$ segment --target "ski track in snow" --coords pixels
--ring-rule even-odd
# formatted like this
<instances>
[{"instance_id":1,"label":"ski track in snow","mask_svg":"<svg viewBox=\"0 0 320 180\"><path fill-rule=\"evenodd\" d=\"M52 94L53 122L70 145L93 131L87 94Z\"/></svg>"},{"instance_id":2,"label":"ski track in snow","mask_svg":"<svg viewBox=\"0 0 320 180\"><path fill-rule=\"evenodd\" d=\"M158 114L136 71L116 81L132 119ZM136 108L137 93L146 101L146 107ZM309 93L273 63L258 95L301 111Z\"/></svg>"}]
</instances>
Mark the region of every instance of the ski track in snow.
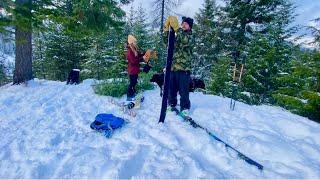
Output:
<instances>
[{"instance_id":1,"label":"ski track in snow","mask_svg":"<svg viewBox=\"0 0 320 180\"><path fill-rule=\"evenodd\" d=\"M164 124L158 124L161 102L159 95L159 89L144 92L145 101L137 112L137 117L133 118L124 115L117 106L109 103L110 97L99 96L94 93L91 87L93 80L87 80L76 86L68 86L63 82L36 80L28 82L28 86L11 86L7 85L0 88L0 178L123 178L127 179L156 178L320 178L320 125L305 118L293 114L278 107L264 106L250 106L237 101L235 111L229 111L229 105L230 99L199 93L191 93L191 115L195 121L238 150L264 166L263 172L239 159L235 153L225 148L223 144L214 140L203 130L194 128L172 113L168 113ZM126 118L131 121L113 134L112 138L108 139L101 134L90 129L90 124L98 113L110 113Z\"/></svg>"}]
</instances>

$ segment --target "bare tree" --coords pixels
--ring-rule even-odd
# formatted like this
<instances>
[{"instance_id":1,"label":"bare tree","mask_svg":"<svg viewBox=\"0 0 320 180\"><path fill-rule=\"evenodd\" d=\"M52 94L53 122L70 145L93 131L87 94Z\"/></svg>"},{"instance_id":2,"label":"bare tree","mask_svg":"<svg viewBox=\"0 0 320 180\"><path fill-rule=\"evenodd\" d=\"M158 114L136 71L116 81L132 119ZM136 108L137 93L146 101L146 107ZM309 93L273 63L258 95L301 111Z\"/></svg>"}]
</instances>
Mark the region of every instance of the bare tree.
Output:
<instances>
[{"instance_id":1,"label":"bare tree","mask_svg":"<svg viewBox=\"0 0 320 180\"><path fill-rule=\"evenodd\" d=\"M183 0L160 0L162 1L157 0L153 0L152 4L153 4L152 14L153 18L153 19L152 23L153 27L159 27L160 25L160 32L164 31L163 30L164 18L168 16L169 15L173 15L174 13L174 9L178 7L178 6L182 4Z\"/></svg>"}]
</instances>

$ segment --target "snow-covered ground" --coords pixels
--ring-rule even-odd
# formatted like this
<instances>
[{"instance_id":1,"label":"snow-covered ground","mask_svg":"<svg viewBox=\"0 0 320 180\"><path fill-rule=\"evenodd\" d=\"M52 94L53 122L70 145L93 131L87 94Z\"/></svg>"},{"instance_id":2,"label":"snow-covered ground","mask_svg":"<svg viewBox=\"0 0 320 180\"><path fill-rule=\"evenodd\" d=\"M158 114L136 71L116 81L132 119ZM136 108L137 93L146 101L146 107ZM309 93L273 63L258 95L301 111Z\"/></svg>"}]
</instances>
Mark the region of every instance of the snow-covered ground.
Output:
<instances>
[{"instance_id":1,"label":"snow-covered ground","mask_svg":"<svg viewBox=\"0 0 320 180\"><path fill-rule=\"evenodd\" d=\"M168 113L164 124L158 124L161 102L159 95L159 89L145 92L146 99L141 109L137 110L138 116L130 119L130 123L114 133L113 137L108 139L101 134L90 129L89 125L98 113L112 113L118 116L128 118L122 114L118 107L109 103L109 97L95 95L91 87L93 80L87 80L78 86L68 86L63 82L37 80L29 82L28 86L8 86L0 87L0 178L159 178L315 178L320 179L320 125L305 118L293 114L277 107L265 106L251 106L237 102L235 111L229 111L229 103L230 99L198 93L191 93L192 106L191 115L197 122L240 151L263 165L265 170L261 171L237 158L235 154L225 149L224 145L212 139L204 130L193 128L174 114Z\"/></svg>"}]
</instances>

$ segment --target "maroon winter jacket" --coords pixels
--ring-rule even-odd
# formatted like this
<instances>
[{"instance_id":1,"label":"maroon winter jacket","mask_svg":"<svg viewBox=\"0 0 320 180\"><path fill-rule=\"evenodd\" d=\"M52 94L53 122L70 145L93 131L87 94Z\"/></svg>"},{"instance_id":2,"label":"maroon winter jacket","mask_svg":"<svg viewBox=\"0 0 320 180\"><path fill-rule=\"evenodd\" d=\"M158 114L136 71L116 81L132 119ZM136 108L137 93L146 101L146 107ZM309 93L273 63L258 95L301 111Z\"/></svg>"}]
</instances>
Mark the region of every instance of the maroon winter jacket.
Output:
<instances>
[{"instance_id":1,"label":"maroon winter jacket","mask_svg":"<svg viewBox=\"0 0 320 180\"><path fill-rule=\"evenodd\" d=\"M128 63L128 74L131 75L135 75L139 74L140 70L140 62L144 61L143 60L144 53L142 53L138 52L138 54L137 58L131 48L128 47L128 48L126 56Z\"/></svg>"}]
</instances>

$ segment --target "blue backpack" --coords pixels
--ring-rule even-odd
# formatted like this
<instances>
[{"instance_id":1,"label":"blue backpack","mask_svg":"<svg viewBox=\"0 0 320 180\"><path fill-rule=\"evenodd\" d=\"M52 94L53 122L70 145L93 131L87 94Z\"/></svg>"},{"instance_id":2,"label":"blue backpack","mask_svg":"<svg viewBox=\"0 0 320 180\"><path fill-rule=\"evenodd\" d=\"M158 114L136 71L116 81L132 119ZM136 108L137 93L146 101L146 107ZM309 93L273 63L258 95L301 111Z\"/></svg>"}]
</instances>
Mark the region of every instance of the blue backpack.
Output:
<instances>
[{"instance_id":1,"label":"blue backpack","mask_svg":"<svg viewBox=\"0 0 320 180\"><path fill-rule=\"evenodd\" d=\"M90 124L90 127L95 130L100 131L104 131L106 137L111 137L113 132L113 130L117 129L123 126L125 122L123 118L117 117L112 114L99 114L95 117L95 121Z\"/></svg>"}]
</instances>

